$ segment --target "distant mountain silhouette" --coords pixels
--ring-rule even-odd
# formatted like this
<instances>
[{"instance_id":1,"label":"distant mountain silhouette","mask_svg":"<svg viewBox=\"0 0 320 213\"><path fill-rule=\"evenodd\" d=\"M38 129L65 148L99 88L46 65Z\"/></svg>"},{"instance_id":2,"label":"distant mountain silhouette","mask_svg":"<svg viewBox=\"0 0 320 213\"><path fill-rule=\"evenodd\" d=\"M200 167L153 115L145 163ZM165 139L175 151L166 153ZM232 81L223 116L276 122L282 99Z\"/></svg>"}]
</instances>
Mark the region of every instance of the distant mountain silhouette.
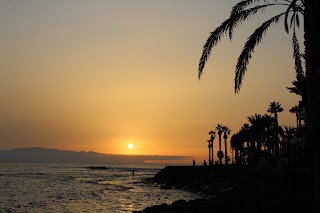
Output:
<instances>
[{"instance_id":1,"label":"distant mountain silhouette","mask_svg":"<svg viewBox=\"0 0 320 213\"><path fill-rule=\"evenodd\" d=\"M109 154L105 154L94 152L85 152L83 151L79 152L62 150L36 147L31 148L21 148L9 150L0 150L0 162L37 162L68 163L105 163L116 164L120 163L133 164L142 164L146 162L168 161L172 161L187 160L191 158L187 156L170 156L148 155L123 155Z\"/></svg>"}]
</instances>

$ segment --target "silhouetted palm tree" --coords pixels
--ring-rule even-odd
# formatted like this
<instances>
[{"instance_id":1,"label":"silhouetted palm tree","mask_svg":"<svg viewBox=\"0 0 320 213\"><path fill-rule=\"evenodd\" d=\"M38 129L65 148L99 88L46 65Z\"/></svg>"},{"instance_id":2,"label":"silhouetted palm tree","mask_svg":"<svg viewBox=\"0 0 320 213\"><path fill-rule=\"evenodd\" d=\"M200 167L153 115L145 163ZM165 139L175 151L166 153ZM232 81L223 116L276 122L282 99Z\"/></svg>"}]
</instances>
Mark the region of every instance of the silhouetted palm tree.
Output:
<instances>
[{"instance_id":1,"label":"silhouetted palm tree","mask_svg":"<svg viewBox=\"0 0 320 213\"><path fill-rule=\"evenodd\" d=\"M293 86L294 87L285 87L290 91L288 92L293 93L299 96L301 96L302 106L304 106L306 105L305 100L306 102L306 77L304 71L301 75L296 77L297 78L296 80L292 82Z\"/></svg>"},{"instance_id":2,"label":"silhouetted palm tree","mask_svg":"<svg viewBox=\"0 0 320 213\"><path fill-rule=\"evenodd\" d=\"M225 164L228 164L227 156L228 158L227 149L227 143L228 135L230 135L231 131L229 127L225 126L223 126L223 130L224 136L223 135L224 140L225 150Z\"/></svg>"},{"instance_id":3,"label":"silhouetted palm tree","mask_svg":"<svg viewBox=\"0 0 320 213\"><path fill-rule=\"evenodd\" d=\"M275 138L278 138L279 131L279 127L276 127L275 121L274 117L273 117L269 115L264 115L265 129L265 131L263 135L263 144L266 151L265 150L266 157L271 158L272 158L272 154L276 152L275 147Z\"/></svg>"},{"instance_id":4,"label":"silhouetted palm tree","mask_svg":"<svg viewBox=\"0 0 320 213\"><path fill-rule=\"evenodd\" d=\"M308 159L305 163L312 172L313 176L313 180L309 180L315 183L312 188L315 196L316 203L320 202L320 163L320 143L318 143L318 137L320 130L320 96L318 91L320 91L320 38L319 22L320 18L320 5L319 1L311 0L275 0L271 1L257 0L243 0L235 5L232 10L230 17L212 32L208 38L204 46L202 55L199 62L198 78L200 78L206 62L210 55L212 49L221 39L227 33L232 40L233 31L235 27L240 26L240 23L247 20L252 17L260 11L264 11L265 8L281 4L286 6L286 10L278 15L275 16L265 22L259 27L255 31L248 39L239 58L236 66L235 83L235 93L239 92L246 69L255 47L260 43L263 36L271 25L278 22L281 17L285 17L284 21L286 31L289 32L288 22L289 14L292 14L290 22L293 27L293 44L296 72L299 76L299 63L300 59L299 46L295 34L295 25L299 26L298 12L304 15L304 34L305 56L306 65L305 67L306 79L305 96L306 126L305 143L306 151L305 155ZM247 6L256 5L250 8L247 7ZM263 3L258 6L257 3ZM274 4L268 3L273 1Z\"/></svg>"},{"instance_id":5,"label":"silhouetted palm tree","mask_svg":"<svg viewBox=\"0 0 320 213\"><path fill-rule=\"evenodd\" d=\"M293 156L294 154L294 149L296 149L292 146L291 141L294 137L296 132L296 129L294 127L288 126L284 126L284 131L282 133L282 137L286 138L286 142L284 151L286 152L287 156L286 155L289 165L296 162L291 162L294 161L295 156Z\"/></svg>"},{"instance_id":6,"label":"silhouetted palm tree","mask_svg":"<svg viewBox=\"0 0 320 213\"><path fill-rule=\"evenodd\" d=\"M239 132L241 136L241 138L243 141L244 144L246 141L246 147L243 151L243 152L245 151L247 152L243 153L243 158L247 157L247 162L249 162L250 161L252 157L251 156L251 152L249 152L251 148L250 149L251 136L251 132L250 125L246 123L245 125L244 123Z\"/></svg>"},{"instance_id":7,"label":"silhouetted palm tree","mask_svg":"<svg viewBox=\"0 0 320 213\"><path fill-rule=\"evenodd\" d=\"M217 130L217 133L219 137L219 151L221 151L221 136L223 132L223 125L222 124L218 124L215 129ZM222 164L222 158L219 158L219 163Z\"/></svg>"},{"instance_id":8,"label":"silhouetted palm tree","mask_svg":"<svg viewBox=\"0 0 320 213\"><path fill-rule=\"evenodd\" d=\"M216 136L215 134L216 134L215 132L211 130L208 134L210 135L210 139L208 140L209 144L209 165L213 165L214 161L213 150L213 143ZM211 154L210 154L210 148L211 150ZM210 155L211 155L211 157L210 159Z\"/></svg>"},{"instance_id":9,"label":"silhouetted palm tree","mask_svg":"<svg viewBox=\"0 0 320 213\"><path fill-rule=\"evenodd\" d=\"M303 108L298 105L296 105L290 109L289 112L294 113L295 113L296 117L296 128L298 129L300 125L301 127L301 123L299 123L299 114L300 116L302 112L303 114L304 109L303 111Z\"/></svg>"},{"instance_id":10,"label":"silhouetted palm tree","mask_svg":"<svg viewBox=\"0 0 320 213\"><path fill-rule=\"evenodd\" d=\"M217 156L219 160L219 164L223 164L222 163L221 159L225 156L224 155L223 151L219 150L218 152L217 150Z\"/></svg>"},{"instance_id":11,"label":"silhouetted palm tree","mask_svg":"<svg viewBox=\"0 0 320 213\"><path fill-rule=\"evenodd\" d=\"M309 0L305 0L304 30L305 48L306 74L306 94L305 98L306 124L305 142L306 152L308 167L312 172L313 176L313 180L309 180L315 184L311 187L315 196L315 204L320 203L320 166L320 144L318 140L320 129L320 97L319 93L320 89L320 50L320 33L319 26L320 14L320 6L319 1Z\"/></svg>"},{"instance_id":12,"label":"silhouetted palm tree","mask_svg":"<svg viewBox=\"0 0 320 213\"><path fill-rule=\"evenodd\" d=\"M272 102L271 102L267 111L272 114L274 114L275 122L276 122L276 126L280 126L278 124L278 113L282 112L283 110L283 108L282 108L280 103L278 102L274 102L276 101Z\"/></svg>"},{"instance_id":13,"label":"silhouetted palm tree","mask_svg":"<svg viewBox=\"0 0 320 213\"><path fill-rule=\"evenodd\" d=\"M243 78L255 47L261 42L262 38L266 33L270 26L279 22L284 17L284 24L286 32L289 33L289 15L291 15L290 26L293 30L293 36L292 41L294 53L295 65L297 76L302 72L301 57L299 45L296 35L296 26L300 27L299 15L304 15L304 1L288 0L272 0L268 1L262 0L245 0L238 3L233 7L229 18L226 20L210 34L203 48L202 55L199 62L198 77L201 77L205 64L211 53L212 48L217 45L221 38L228 35L231 41L232 39L234 29L242 23L255 16L260 12L264 12L268 8L272 9L275 6L279 8L284 5L284 11L272 17L255 30L253 34L248 38L238 59L235 72L235 92L239 92L241 87Z\"/></svg>"},{"instance_id":14,"label":"silhouetted palm tree","mask_svg":"<svg viewBox=\"0 0 320 213\"><path fill-rule=\"evenodd\" d=\"M242 159L243 161L242 155L243 145L244 141L242 140L240 130L239 132L232 135L230 141L230 145L233 150L234 150L235 154L235 163L239 165L240 164L242 164Z\"/></svg>"},{"instance_id":15,"label":"silhouetted palm tree","mask_svg":"<svg viewBox=\"0 0 320 213\"><path fill-rule=\"evenodd\" d=\"M234 150L235 154L235 163L238 164L243 164L245 165L246 150L249 146L248 143L247 130L249 129L249 125L248 124L244 124L242 128L239 131L239 132L232 135L230 141L230 145L232 150ZM247 147L244 146L245 143L247 143Z\"/></svg>"},{"instance_id":16,"label":"silhouetted palm tree","mask_svg":"<svg viewBox=\"0 0 320 213\"><path fill-rule=\"evenodd\" d=\"M211 157L211 153L212 145L210 138L208 141L207 139L208 145L208 151L209 155L208 153L208 160L210 166Z\"/></svg>"},{"instance_id":17,"label":"silhouetted palm tree","mask_svg":"<svg viewBox=\"0 0 320 213\"><path fill-rule=\"evenodd\" d=\"M261 156L261 151L263 140L264 135L267 128L269 124L270 118L268 115L263 115L255 113L255 114L251 116L247 116L248 121L251 125L249 129L250 135L250 147L249 151L251 156L250 161L251 159L251 165L255 165Z\"/></svg>"},{"instance_id":18,"label":"silhouetted palm tree","mask_svg":"<svg viewBox=\"0 0 320 213\"><path fill-rule=\"evenodd\" d=\"M300 66L302 71L296 76L296 80L292 82L293 86L294 87L287 87L290 93L293 93L302 97L302 102L305 98L306 92L306 79L305 70L304 72L302 66ZM303 59L305 59L305 55L304 54L300 54Z\"/></svg>"},{"instance_id":19,"label":"silhouetted palm tree","mask_svg":"<svg viewBox=\"0 0 320 213\"><path fill-rule=\"evenodd\" d=\"M268 110L269 113L274 114L275 124L275 130L278 130L279 125L278 122L278 113L282 112L283 110L280 103L275 101L270 103ZM276 155L277 157L279 153L279 140L278 136L279 132L275 131L274 140L275 145L274 143Z\"/></svg>"}]
</instances>

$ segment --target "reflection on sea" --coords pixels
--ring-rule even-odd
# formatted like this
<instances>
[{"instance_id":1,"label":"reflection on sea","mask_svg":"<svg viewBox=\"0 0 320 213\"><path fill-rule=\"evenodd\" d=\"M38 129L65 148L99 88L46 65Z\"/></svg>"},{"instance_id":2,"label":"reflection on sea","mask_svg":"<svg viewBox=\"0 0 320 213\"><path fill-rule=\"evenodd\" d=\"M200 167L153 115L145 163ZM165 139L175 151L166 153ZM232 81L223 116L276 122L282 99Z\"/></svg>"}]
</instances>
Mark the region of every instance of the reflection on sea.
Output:
<instances>
[{"instance_id":1,"label":"reflection on sea","mask_svg":"<svg viewBox=\"0 0 320 213\"><path fill-rule=\"evenodd\" d=\"M131 212L134 210L140 210L152 205L165 203L169 204L176 200L183 199L187 200L199 198L198 195L175 189L166 190L160 189L159 185L149 182L148 179L154 176L161 168L157 167L153 168L144 168L143 165L138 166L130 165L123 166L115 165L108 165L109 169L100 169L94 170L85 168L92 165L70 164L29 164L7 163L0 163L0 212L111 212ZM135 172L133 177L132 173L133 169Z\"/></svg>"}]
</instances>

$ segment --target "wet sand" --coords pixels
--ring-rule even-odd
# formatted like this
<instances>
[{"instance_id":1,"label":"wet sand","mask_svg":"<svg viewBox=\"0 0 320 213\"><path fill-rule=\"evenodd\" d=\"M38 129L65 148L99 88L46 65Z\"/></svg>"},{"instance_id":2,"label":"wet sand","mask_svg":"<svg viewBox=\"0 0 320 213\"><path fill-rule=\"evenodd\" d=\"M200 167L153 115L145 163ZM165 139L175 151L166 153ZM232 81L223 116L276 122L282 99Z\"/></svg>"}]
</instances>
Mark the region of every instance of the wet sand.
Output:
<instances>
[{"instance_id":1,"label":"wet sand","mask_svg":"<svg viewBox=\"0 0 320 213\"><path fill-rule=\"evenodd\" d=\"M284 169L278 170L270 168L260 168L238 167L231 165L223 165L219 166L208 167L200 166L167 166L154 177L153 181L160 184L166 190L170 190L170 188L177 188L201 194L203 198L189 201L180 200L174 202L170 205L165 204L152 206L147 208L142 211L135 211L142 213L175 213L179 212L184 213L201 213L222 211L227 212L235 211L242 212L287 212L291 211L314 212L320 212L317 204L314 204L311 194L311 174L302 169Z\"/></svg>"}]
</instances>

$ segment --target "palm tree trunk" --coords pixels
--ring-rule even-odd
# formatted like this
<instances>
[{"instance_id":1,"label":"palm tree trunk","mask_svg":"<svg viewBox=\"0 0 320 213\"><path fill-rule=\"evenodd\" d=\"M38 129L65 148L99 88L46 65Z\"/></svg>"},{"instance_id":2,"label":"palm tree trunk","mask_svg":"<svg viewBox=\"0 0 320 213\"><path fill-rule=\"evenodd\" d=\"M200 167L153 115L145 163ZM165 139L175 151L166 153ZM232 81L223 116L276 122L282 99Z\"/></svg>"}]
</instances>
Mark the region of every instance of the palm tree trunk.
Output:
<instances>
[{"instance_id":1,"label":"palm tree trunk","mask_svg":"<svg viewBox=\"0 0 320 213\"><path fill-rule=\"evenodd\" d=\"M315 197L315 203L319 205L320 197L320 183L319 185L320 177L319 173L320 169L320 145L318 137L320 130L320 97L319 93L320 89L320 44L319 40L320 36L319 24L320 16L320 2L312 0L306 0L305 10L304 25L304 29L306 64L306 104L307 102L306 111L306 124L307 128L306 137L306 155L308 158L308 165L312 172L313 182L311 189L313 189L314 199Z\"/></svg>"},{"instance_id":2,"label":"palm tree trunk","mask_svg":"<svg viewBox=\"0 0 320 213\"><path fill-rule=\"evenodd\" d=\"M212 141L211 155L211 165L215 164L214 163L214 154L213 156L214 152L213 147L213 143Z\"/></svg>"},{"instance_id":3,"label":"palm tree trunk","mask_svg":"<svg viewBox=\"0 0 320 213\"><path fill-rule=\"evenodd\" d=\"M278 129L279 125L278 124L278 115L276 111L275 113L276 128L275 137L275 142L274 140L275 146L275 150L276 156L278 159L279 155L279 144Z\"/></svg>"},{"instance_id":4,"label":"palm tree trunk","mask_svg":"<svg viewBox=\"0 0 320 213\"><path fill-rule=\"evenodd\" d=\"M251 142L247 141L247 163L250 164L251 162L251 152L250 143Z\"/></svg>"},{"instance_id":5,"label":"palm tree trunk","mask_svg":"<svg viewBox=\"0 0 320 213\"><path fill-rule=\"evenodd\" d=\"M256 154L256 147L255 143L257 143L253 140L251 141L250 142L250 147L249 151L250 155L249 161L250 160L249 164L250 163L249 165L254 166L256 165L256 159L257 161Z\"/></svg>"},{"instance_id":6,"label":"palm tree trunk","mask_svg":"<svg viewBox=\"0 0 320 213\"><path fill-rule=\"evenodd\" d=\"M219 151L221 151L221 133L219 136ZM219 164L222 164L222 160L223 159L219 158Z\"/></svg>"},{"instance_id":7,"label":"palm tree trunk","mask_svg":"<svg viewBox=\"0 0 320 213\"><path fill-rule=\"evenodd\" d=\"M211 150L210 141L208 147L209 152L209 156L208 161L210 166L211 155L210 157L210 154L211 153L210 150L211 152L210 148Z\"/></svg>"},{"instance_id":8,"label":"palm tree trunk","mask_svg":"<svg viewBox=\"0 0 320 213\"><path fill-rule=\"evenodd\" d=\"M228 163L227 156L228 158L227 151L227 139L225 139L225 162L226 166Z\"/></svg>"}]
</instances>

